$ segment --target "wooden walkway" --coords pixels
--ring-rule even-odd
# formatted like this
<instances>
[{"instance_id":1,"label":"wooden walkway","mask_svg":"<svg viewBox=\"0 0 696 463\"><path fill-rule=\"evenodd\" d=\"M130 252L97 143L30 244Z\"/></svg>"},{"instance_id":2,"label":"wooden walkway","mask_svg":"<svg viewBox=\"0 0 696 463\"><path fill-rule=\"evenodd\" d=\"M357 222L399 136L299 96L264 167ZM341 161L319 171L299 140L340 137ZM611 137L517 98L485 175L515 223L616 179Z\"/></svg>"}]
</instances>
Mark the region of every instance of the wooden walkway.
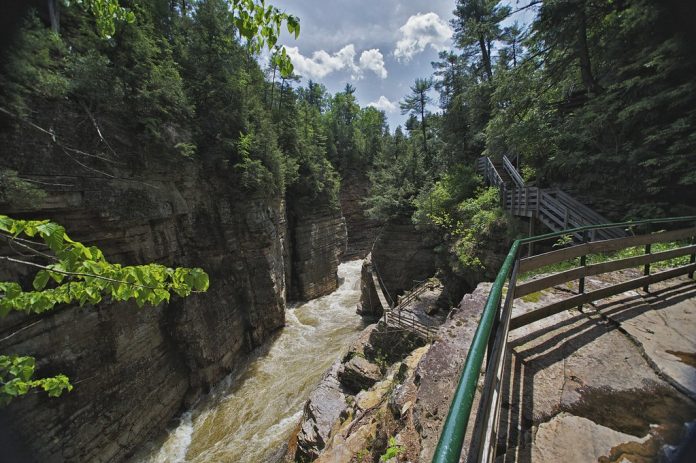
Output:
<instances>
[{"instance_id":1,"label":"wooden walkway","mask_svg":"<svg viewBox=\"0 0 696 463\"><path fill-rule=\"evenodd\" d=\"M500 189L502 202L505 209L514 215L538 220L554 232L595 224L610 223L607 219L558 188L542 188L527 186L522 177L507 157L503 155L502 162L493 161L490 157L483 157L478 160L477 170L483 175L487 183ZM593 231L587 236L576 233L573 238L579 241L593 241L597 239L606 239L619 238L627 236L624 230L616 228Z\"/></svg>"},{"instance_id":2,"label":"wooden walkway","mask_svg":"<svg viewBox=\"0 0 696 463\"><path fill-rule=\"evenodd\" d=\"M371 275L371 279L383 310L383 322L387 327L412 333L428 342L432 340L437 329L437 327L424 322L418 315L409 309L409 306L428 290L431 284L428 280L418 284L404 297L396 303L389 294L379 274L377 267L372 263L369 268Z\"/></svg>"}]
</instances>

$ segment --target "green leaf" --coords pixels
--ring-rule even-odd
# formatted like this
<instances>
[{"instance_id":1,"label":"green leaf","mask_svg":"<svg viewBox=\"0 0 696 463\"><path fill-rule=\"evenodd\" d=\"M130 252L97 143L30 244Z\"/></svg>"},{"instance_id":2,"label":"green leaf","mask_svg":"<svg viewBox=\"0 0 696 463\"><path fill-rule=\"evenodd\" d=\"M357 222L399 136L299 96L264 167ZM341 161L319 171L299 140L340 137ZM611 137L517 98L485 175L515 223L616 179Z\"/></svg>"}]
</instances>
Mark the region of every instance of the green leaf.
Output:
<instances>
[{"instance_id":1,"label":"green leaf","mask_svg":"<svg viewBox=\"0 0 696 463\"><path fill-rule=\"evenodd\" d=\"M36 275L33 282L33 286L35 290L40 291L44 289L50 277L50 273L45 270L40 270Z\"/></svg>"},{"instance_id":2,"label":"green leaf","mask_svg":"<svg viewBox=\"0 0 696 463\"><path fill-rule=\"evenodd\" d=\"M195 268L191 270L191 275L193 278L193 286L196 291L206 291L209 286L209 278L207 274L203 270L199 268Z\"/></svg>"}]
</instances>

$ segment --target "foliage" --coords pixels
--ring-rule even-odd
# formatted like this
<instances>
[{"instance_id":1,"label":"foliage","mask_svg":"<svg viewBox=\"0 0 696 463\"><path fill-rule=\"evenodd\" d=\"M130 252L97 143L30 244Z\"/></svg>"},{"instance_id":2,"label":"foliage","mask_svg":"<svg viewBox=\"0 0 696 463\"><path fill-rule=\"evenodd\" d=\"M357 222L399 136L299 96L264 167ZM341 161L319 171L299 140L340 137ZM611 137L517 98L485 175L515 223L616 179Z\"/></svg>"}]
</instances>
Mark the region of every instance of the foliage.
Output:
<instances>
[{"instance_id":1,"label":"foliage","mask_svg":"<svg viewBox=\"0 0 696 463\"><path fill-rule=\"evenodd\" d=\"M504 213L499 203L499 191L495 188L479 189L475 194L471 195L476 183L471 181L472 176L463 171L459 177L446 175L427 192L422 193L416 202L417 209L413 220L420 226L435 228L443 234L452 252L456 256L459 270L476 270L484 267L481 254L485 240L492 238L495 232L507 225ZM468 184L467 189L461 190L462 178L467 178Z\"/></svg>"},{"instance_id":2,"label":"foliage","mask_svg":"<svg viewBox=\"0 0 696 463\"><path fill-rule=\"evenodd\" d=\"M118 0L62 0L65 5L69 7L73 3L79 5L95 18L97 31L102 36L106 38L112 37L116 30L116 26L117 22L131 23L135 21L135 14L127 8L121 6Z\"/></svg>"},{"instance_id":3,"label":"foliage","mask_svg":"<svg viewBox=\"0 0 696 463\"><path fill-rule=\"evenodd\" d=\"M73 387L66 376L62 374L51 377L39 379L32 379L35 371L35 361L34 357L10 355L0 355L0 383L2 386L0 389L0 407L7 405L13 398L27 394L31 389L40 388L47 392L49 397L59 397L65 391L71 391Z\"/></svg>"},{"instance_id":4,"label":"foliage","mask_svg":"<svg viewBox=\"0 0 696 463\"><path fill-rule=\"evenodd\" d=\"M399 217L410 217L414 209L414 201L420 191L424 188L430 177L423 151L416 147L405 138L398 128L395 135L384 152L376 159L374 168L370 173L371 188L370 195L364 200L368 215L376 219L387 220Z\"/></svg>"},{"instance_id":5,"label":"foliage","mask_svg":"<svg viewBox=\"0 0 696 463\"><path fill-rule=\"evenodd\" d=\"M247 40L251 49L258 54L264 47L274 51L274 60L284 76L292 74L293 66L285 48L276 46L284 23L289 33L297 38L300 32L300 21L298 17L281 11L272 5L266 5L265 0L228 0L227 2L233 16L233 22L241 37ZM65 5L77 4L94 17L98 34L105 38L111 38L115 33L117 23L134 23L137 16L131 9L121 6L118 0L62 0Z\"/></svg>"},{"instance_id":6,"label":"foliage","mask_svg":"<svg viewBox=\"0 0 696 463\"><path fill-rule=\"evenodd\" d=\"M413 116L420 117L420 126L422 135L423 152L428 153L427 144L427 132L426 117L430 114L426 106L433 102L428 93L433 87L433 78L416 78L415 83L410 87L411 93L399 104L402 114L409 114Z\"/></svg>"},{"instance_id":7,"label":"foliage","mask_svg":"<svg viewBox=\"0 0 696 463\"><path fill-rule=\"evenodd\" d=\"M564 234L560 236L559 237L556 242L551 246L553 247L564 247L568 245L573 243L573 236L570 234Z\"/></svg>"},{"instance_id":8,"label":"foliage","mask_svg":"<svg viewBox=\"0 0 696 463\"><path fill-rule=\"evenodd\" d=\"M0 168L0 204L11 204L24 207L34 204L44 199L46 195L44 191L37 187L33 184L19 177L16 171Z\"/></svg>"},{"instance_id":9,"label":"foliage","mask_svg":"<svg viewBox=\"0 0 696 463\"><path fill-rule=\"evenodd\" d=\"M384 454L380 456L380 461L385 462L399 455L404 451L403 447L397 444L395 437L391 436L388 441L388 446L386 449Z\"/></svg>"},{"instance_id":10,"label":"foliage","mask_svg":"<svg viewBox=\"0 0 696 463\"><path fill-rule=\"evenodd\" d=\"M134 300L140 308L146 304L157 305L170 299L172 292L183 298L194 292L207 291L209 284L208 276L201 268L169 268L159 264L125 266L108 262L97 247L84 245L69 238L62 226L47 220L17 220L0 214L0 236L14 249L21 249L21 257L0 256L1 260L38 270L33 277L33 290L24 290L18 282L0 282L0 316L5 316L11 311L30 313L43 313L62 303L97 304L107 297L114 301ZM52 396L60 395L63 390L73 388L64 375L37 380L31 380L35 366L33 358L2 355L0 359L0 380L2 384L0 391L0 402L7 402L13 397L25 394L32 388L42 388ZM34 258L23 257L29 255Z\"/></svg>"},{"instance_id":11,"label":"foliage","mask_svg":"<svg viewBox=\"0 0 696 463\"><path fill-rule=\"evenodd\" d=\"M60 71L64 62L63 58L67 51L65 46L60 37L43 26L36 17L32 15L24 20L23 33L19 36L14 45L3 53L4 71L0 76L2 103L19 114L26 114L30 111L25 99L30 95L34 95L47 100L57 100L65 96L69 87L69 81Z\"/></svg>"}]
</instances>

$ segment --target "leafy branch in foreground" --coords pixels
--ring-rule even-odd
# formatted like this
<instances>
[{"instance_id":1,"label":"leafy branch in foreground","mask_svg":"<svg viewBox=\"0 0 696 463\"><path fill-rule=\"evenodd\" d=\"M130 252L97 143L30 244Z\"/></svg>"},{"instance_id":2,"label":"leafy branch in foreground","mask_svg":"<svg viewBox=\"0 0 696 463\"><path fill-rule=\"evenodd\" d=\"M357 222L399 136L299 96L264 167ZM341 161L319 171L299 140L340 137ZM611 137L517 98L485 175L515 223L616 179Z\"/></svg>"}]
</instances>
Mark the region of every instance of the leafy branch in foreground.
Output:
<instances>
[{"instance_id":1,"label":"leafy branch in foreground","mask_svg":"<svg viewBox=\"0 0 696 463\"><path fill-rule=\"evenodd\" d=\"M18 282L0 282L0 316L5 316L11 311L19 311L27 313L41 313L52 309L59 303L97 304L106 296L115 301L135 300L139 307L149 304L156 305L169 300L172 292L183 298L193 293L207 291L209 284L209 277L201 268L171 268L158 264L127 266L110 263L105 259L101 250L94 246L86 246L69 238L62 226L47 220L17 220L0 214L0 236L19 257L0 256L0 260L39 269L33 279L33 290L25 291ZM25 394L33 388L43 388L51 397L58 397L63 391L72 389L67 377L63 375L36 380L32 379L36 361L31 357L0 355L0 405L6 404L14 397Z\"/></svg>"}]
</instances>

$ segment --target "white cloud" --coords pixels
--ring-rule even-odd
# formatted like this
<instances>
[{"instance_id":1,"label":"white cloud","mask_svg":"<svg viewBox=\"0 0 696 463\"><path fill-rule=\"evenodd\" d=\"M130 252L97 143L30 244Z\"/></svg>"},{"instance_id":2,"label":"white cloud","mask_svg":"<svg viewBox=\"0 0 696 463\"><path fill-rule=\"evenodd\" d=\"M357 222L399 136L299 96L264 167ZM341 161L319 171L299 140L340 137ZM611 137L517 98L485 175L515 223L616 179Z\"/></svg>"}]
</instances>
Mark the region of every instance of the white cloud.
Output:
<instances>
[{"instance_id":1,"label":"white cloud","mask_svg":"<svg viewBox=\"0 0 696 463\"><path fill-rule=\"evenodd\" d=\"M401 37L397 43L394 52L394 56L400 61L408 62L414 55L423 51L429 46L438 51L446 48L453 34L451 27L433 11L425 14L420 13L411 16L403 26L399 29Z\"/></svg>"},{"instance_id":2,"label":"white cloud","mask_svg":"<svg viewBox=\"0 0 696 463\"><path fill-rule=\"evenodd\" d=\"M371 106L383 111L390 113L396 111L397 107L396 103L392 102L386 97L382 94L377 101L368 103L367 106Z\"/></svg>"},{"instance_id":3,"label":"white cloud","mask_svg":"<svg viewBox=\"0 0 696 463\"><path fill-rule=\"evenodd\" d=\"M359 61L359 65L361 69L373 71L376 75L382 79L386 79L388 74L385 67L384 58L379 49L371 49L362 52Z\"/></svg>"},{"instance_id":4,"label":"white cloud","mask_svg":"<svg viewBox=\"0 0 696 463\"><path fill-rule=\"evenodd\" d=\"M355 61L356 53L354 44L348 44L334 54L330 54L324 50L320 50L313 52L311 57L307 57L301 54L298 47L286 47L287 52L298 74L311 78L320 79L334 72L341 70L349 71L353 79L361 79L365 70L371 71L384 80L387 76L387 71L385 67L382 53L377 49L363 51L357 63Z\"/></svg>"}]
</instances>

